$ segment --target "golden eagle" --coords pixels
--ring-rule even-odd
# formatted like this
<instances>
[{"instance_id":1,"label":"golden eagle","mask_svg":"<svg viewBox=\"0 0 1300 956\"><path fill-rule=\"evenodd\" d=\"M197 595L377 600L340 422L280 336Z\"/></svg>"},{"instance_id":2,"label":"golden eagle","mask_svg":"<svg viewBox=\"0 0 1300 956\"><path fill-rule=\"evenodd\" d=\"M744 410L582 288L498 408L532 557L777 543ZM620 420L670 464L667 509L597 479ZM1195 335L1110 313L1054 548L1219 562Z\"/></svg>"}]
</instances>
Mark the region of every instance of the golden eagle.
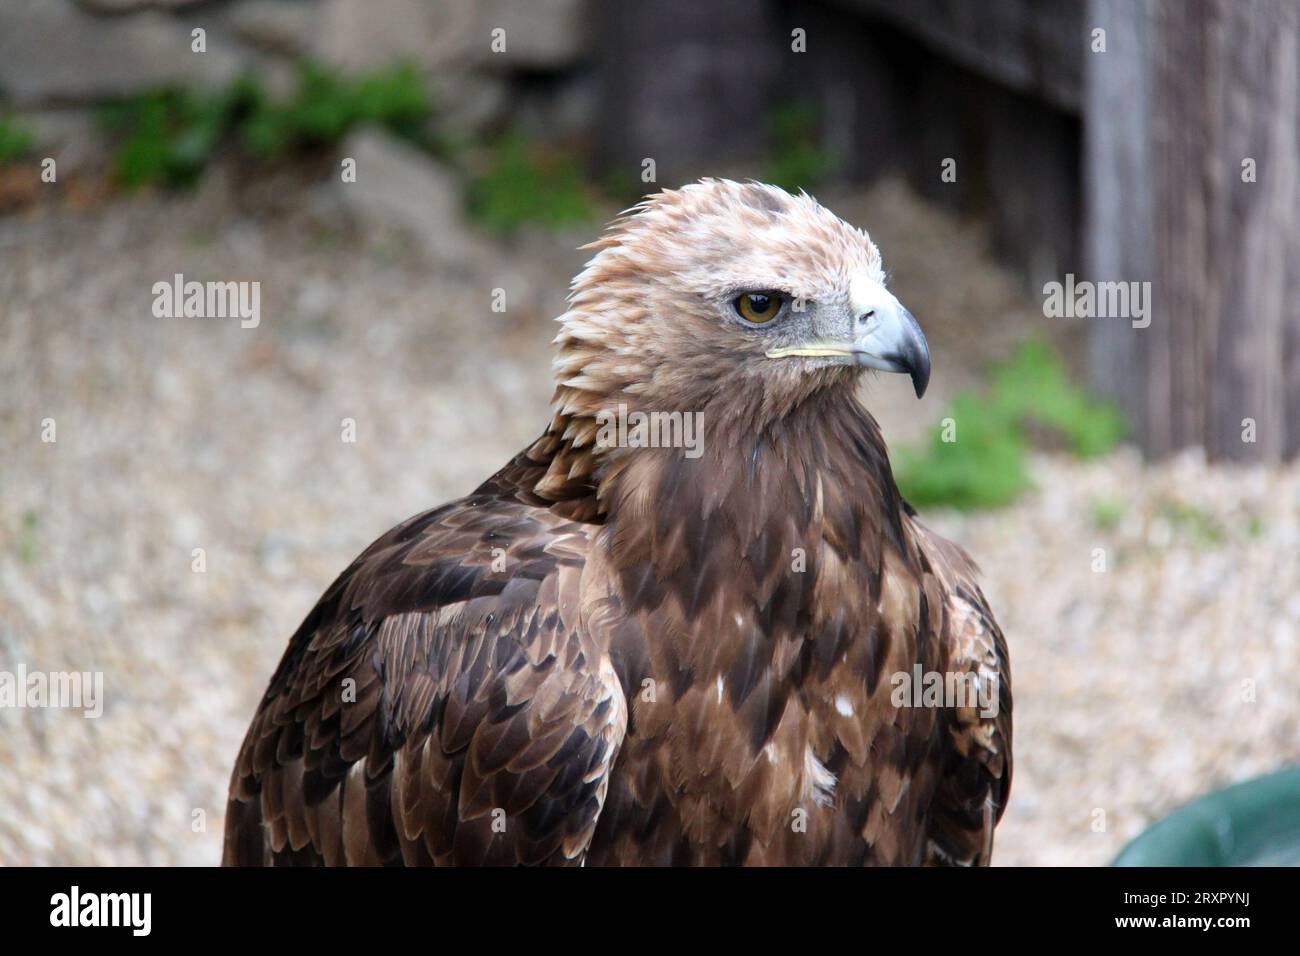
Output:
<instances>
[{"instance_id":1,"label":"golden eagle","mask_svg":"<svg viewBox=\"0 0 1300 956\"><path fill-rule=\"evenodd\" d=\"M411 518L377 540L338 577L295 633L256 711L232 774L225 828L224 864L464 864L714 865L986 864L1011 780L1011 698L1006 646L963 551L921 526L896 487L879 427L854 395L863 368L909 373L919 397L929 378L928 346L914 318L886 288L877 246L809 197L754 183L707 180L650 197L611 225L573 286L556 342L554 412L545 433L467 497Z\"/></svg>"}]
</instances>

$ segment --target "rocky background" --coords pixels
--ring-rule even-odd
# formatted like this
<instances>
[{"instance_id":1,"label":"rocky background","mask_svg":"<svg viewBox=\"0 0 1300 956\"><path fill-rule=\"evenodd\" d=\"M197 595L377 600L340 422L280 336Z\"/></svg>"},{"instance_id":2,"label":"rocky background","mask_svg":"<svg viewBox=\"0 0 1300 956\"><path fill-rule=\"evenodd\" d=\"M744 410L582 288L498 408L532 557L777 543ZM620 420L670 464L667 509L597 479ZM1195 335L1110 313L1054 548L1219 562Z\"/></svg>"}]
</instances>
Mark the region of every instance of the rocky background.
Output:
<instances>
[{"instance_id":1,"label":"rocky background","mask_svg":"<svg viewBox=\"0 0 1300 956\"><path fill-rule=\"evenodd\" d=\"M550 390L549 340L583 244L626 200L584 163L581 207L506 228L474 207L475 185L501 161L494 138L508 132L584 157L599 111L589 8L577 1L158 0L11 0L0 7L0 115L31 131L32 145L0 167L0 669L103 671L105 713L0 708L0 864L214 864L219 858L225 785L246 724L287 639L324 588L359 550L400 519L470 490L544 427ZM1085 461L1047 440L1028 459L1029 489L1004 507L970 512L927 506L926 519L976 554L1013 654L1017 774L994 858L998 864L1105 864L1150 821L1201 792L1300 760L1300 595L1300 467L1208 466L1196 453L1152 465L1123 445ZM987 389L990 371L1033 332L1075 364L1080 330L1045 320L1018 276L998 266L986 221L956 215L889 178L870 187L828 180L817 195L879 242L896 291L926 327L936 365L931 390L919 404L896 376L869 380L862 393L895 449L922 443L962 389ZM220 91L251 70L272 95L292 96L304 59L349 76L411 62L434 105L416 137L358 122L336 140L263 162L232 144L214 151L188 186L122 184L117 140L101 119L103 104L169 86ZM243 330L236 319L155 319L151 286L175 275L261 281L261 325ZM761 158L700 172L768 176ZM498 24L508 31L505 53L491 53L487 39ZM40 181L42 158L57 159L58 183ZM190 50L193 26L206 29L206 53ZM340 181L340 161L356 160L357 182ZM57 421L57 442L41 441L43 420ZM356 442L341 441L343 419L356 421ZM492 290L505 289L507 311L492 311ZM194 573L193 549L204 549L206 570Z\"/></svg>"},{"instance_id":2,"label":"rocky background","mask_svg":"<svg viewBox=\"0 0 1300 956\"><path fill-rule=\"evenodd\" d=\"M93 111L99 103L168 86L215 90L252 71L273 91L287 91L293 87L296 66L306 59L343 72L364 72L401 62L414 65L427 82L444 128L460 136L475 136L510 126L545 134L550 139L582 136L594 123L594 75L590 65L591 21L583 0L296 0L10 0L0 7L0 101L9 113L33 124L44 149L68 173L103 160L106 154ZM194 53L191 33L196 27L205 30L205 52ZM505 30L506 43L491 48L491 30Z\"/></svg>"}]
</instances>

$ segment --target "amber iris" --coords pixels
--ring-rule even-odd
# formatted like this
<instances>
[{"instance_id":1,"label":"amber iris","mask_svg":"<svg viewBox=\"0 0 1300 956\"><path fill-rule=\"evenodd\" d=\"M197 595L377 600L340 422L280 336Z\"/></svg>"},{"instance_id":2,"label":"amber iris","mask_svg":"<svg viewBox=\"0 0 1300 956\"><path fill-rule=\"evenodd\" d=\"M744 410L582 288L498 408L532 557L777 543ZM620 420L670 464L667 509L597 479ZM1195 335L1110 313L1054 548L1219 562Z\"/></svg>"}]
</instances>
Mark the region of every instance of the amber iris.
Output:
<instances>
[{"instance_id":1,"label":"amber iris","mask_svg":"<svg viewBox=\"0 0 1300 956\"><path fill-rule=\"evenodd\" d=\"M774 319L780 310L780 300L775 296L762 293L748 293L738 296L734 303L737 311L742 318L754 324L765 324Z\"/></svg>"}]
</instances>

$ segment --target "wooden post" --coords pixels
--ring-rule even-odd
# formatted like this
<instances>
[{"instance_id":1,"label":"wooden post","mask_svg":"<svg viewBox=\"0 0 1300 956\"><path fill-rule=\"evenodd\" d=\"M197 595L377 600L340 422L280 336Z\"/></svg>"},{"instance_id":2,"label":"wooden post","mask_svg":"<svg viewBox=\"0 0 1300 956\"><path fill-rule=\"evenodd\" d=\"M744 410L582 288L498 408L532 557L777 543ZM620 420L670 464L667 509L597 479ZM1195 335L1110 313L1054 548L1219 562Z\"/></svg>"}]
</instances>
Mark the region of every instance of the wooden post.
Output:
<instances>
[{"instance_id":1,"label":"wooden post","mask_svg":"<svg viewBox=\"0 0 1300 956\"><path fill-rule=\"evenodd\" d=\"M1213 459L1276 460L1300 453L1300 70L1300 7L1288 0L1090 0L1084 44L1094 29L1105 29L1106 52L1090 52L1085 59L1085 256L1089 279L1151 282L1151 326L1137 329L1122 319L1090 319L1090 363L1094 385L1120 402L1135 427L1136 437L1150 455L1163 455L1189 445L1202 445Z\"/></svg>"},{"instance_id":2,"label":"wooden post","mask_svg":"<svg viewBox=\"0 0 1300 956\"><path fill-rule=\"evenodd\" d=\"M598 118L598 153L603 168L639 175L644 158L655 159L659 183L643 184L643 191L653 191L656 185L677 186L684 177L704 172L717 173L719 161L761 156L765 145L771 81L788 50L788 41L774 35L769 5L763 0L661 0L655 3L594 3L600 83Z\"/></svg>"}]
</instances>

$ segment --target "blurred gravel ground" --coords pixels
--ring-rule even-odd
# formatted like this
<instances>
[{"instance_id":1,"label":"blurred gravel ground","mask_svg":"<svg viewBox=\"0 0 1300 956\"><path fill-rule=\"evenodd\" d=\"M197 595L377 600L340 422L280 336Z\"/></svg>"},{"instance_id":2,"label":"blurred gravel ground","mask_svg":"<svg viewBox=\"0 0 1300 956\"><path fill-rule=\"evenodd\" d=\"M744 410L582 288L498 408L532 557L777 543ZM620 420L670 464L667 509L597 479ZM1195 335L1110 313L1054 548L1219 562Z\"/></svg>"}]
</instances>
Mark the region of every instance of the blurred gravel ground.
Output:
<instances>
[{"instance_id":1,"label":"blurred gravel ground","mask_svg":"<svg viewBox=\"0 0 1300 956\"><path fill-rule=\"evenodd\" d=\"M368 543L399 520L470 490L545 426L551 323L580 255L570 250L593 233L528 237L496 250L475 268L449 270L420 260L397 235L358 234L319 196L281 198L284 214L251 214L216 177L189 198L143 198L79 214L0 221L0 670L103 670L107 703L99 720L62 710L0 710L0 863L214 864L219 858L225 786L245 726L288 637L332 578ZM1149 469L1127 450L1090 465L1045 456L1034 461L1037 490L1012 509L976 516L926 515L975 554L1011 645L1016 703L1016 775L1010 810L998 833L999 864L1105 863L1149 820L1203 790L1299 760L1300 469L1212 469L1190 456ZM891 441L914 435L942 413L945 399L1035 323L1035 314L985 256L980 234L891 186L827 203L877 238L899 293L925 325L935 352L935 389L918 405L901 382L881 378L865 390ZM242 331L236 319L154 319L151 286L181 271L188 279L261 280L262 326ZM509 311L491 312L490 289L506 288ZM39 441L43 418L57 420L57 444ZM357 444L340 441L341 419L356 419ZM207 573L191 572L192 549L206 549ZM1106 548L1107 572L1092 571L1095 547Z\"/></svg>"}]
</instances>

